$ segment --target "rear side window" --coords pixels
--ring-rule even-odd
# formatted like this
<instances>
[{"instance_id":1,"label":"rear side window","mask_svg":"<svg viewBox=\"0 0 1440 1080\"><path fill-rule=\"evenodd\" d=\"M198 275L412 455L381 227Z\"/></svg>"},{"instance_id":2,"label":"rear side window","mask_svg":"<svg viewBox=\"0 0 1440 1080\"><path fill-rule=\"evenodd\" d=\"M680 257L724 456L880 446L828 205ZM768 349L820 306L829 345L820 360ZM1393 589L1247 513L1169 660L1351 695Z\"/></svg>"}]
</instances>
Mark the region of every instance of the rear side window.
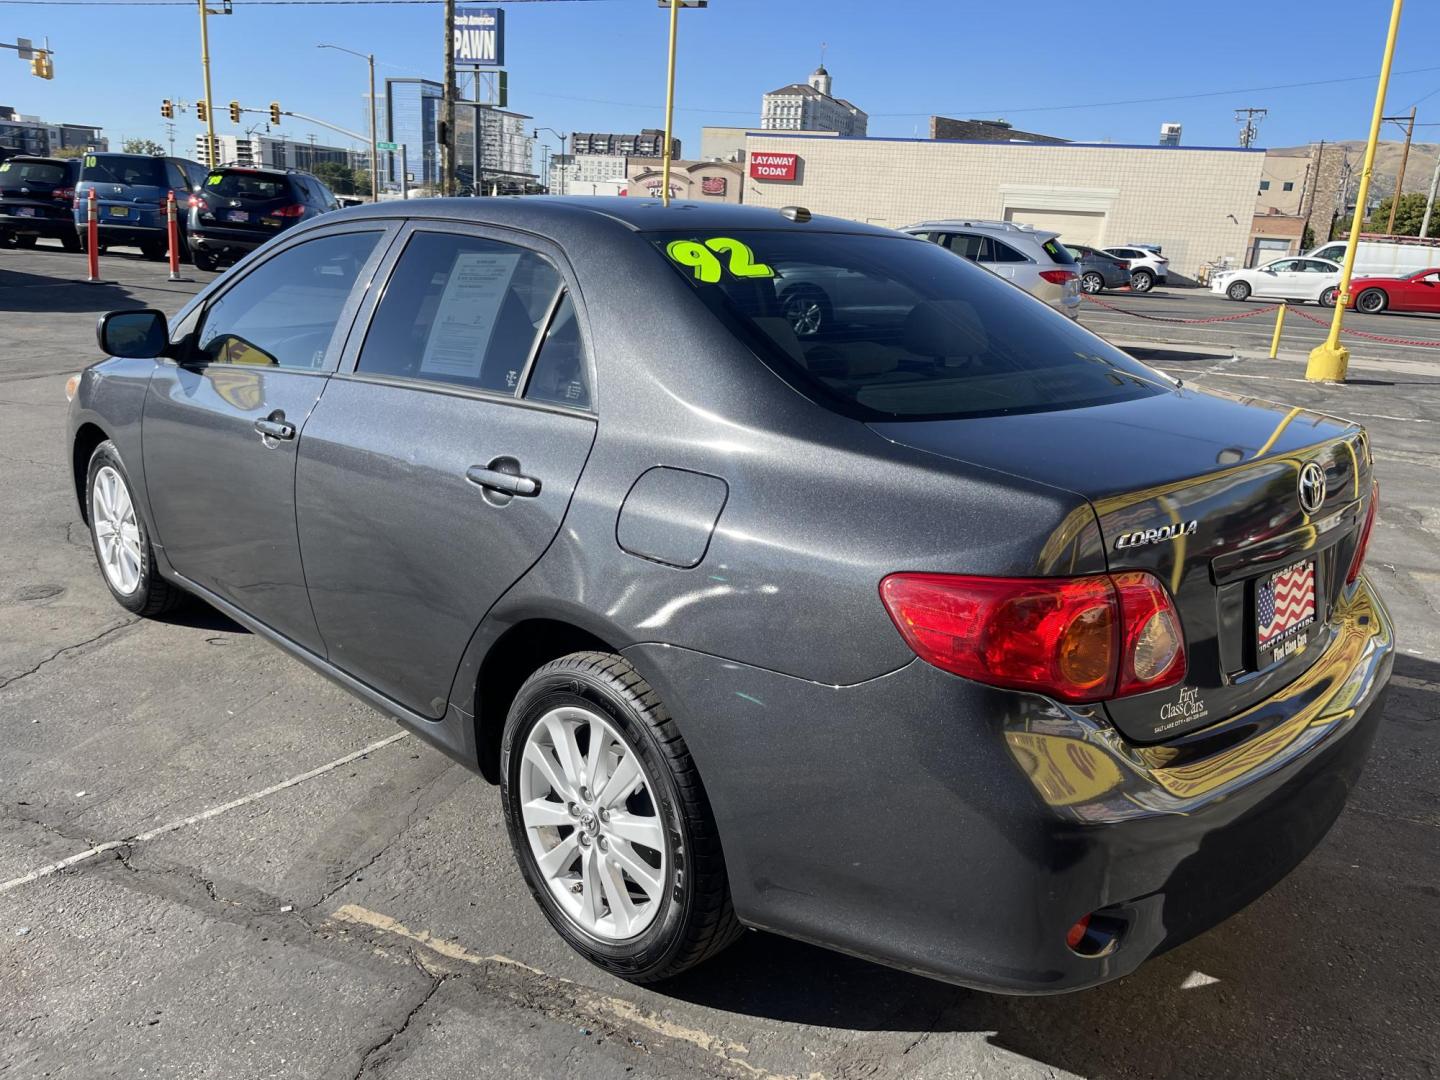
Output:
<instances>
[{"instance_id":1,"label":"rear side window","mask_svg":"<svg viewBox=\"0 0 1440 1080\"><path fill-rule=\"evenodd\" d=\"M1076 260L1071 251L1052 237L1042 244L1043 249L1053 262L1063 265L1074 265Z\"/></svg>"},{"instance_id":2,"label":"rear side window","mask_svg":"<svg viewBox=\"0 0 1440 1080\"><path fill-rule=\"evenodd\" d=\"M589 408L591 404L588 373L579 333L573 301L568 293L563 297L549 326L533 367L525 392L526 399L566 405L578 408Z\"/></svg>"},{"instance_id":3,"label":"rear side window","mask_svg":"<svg viewBox=\"0 0 1440 1080\"><path fill-rule=\"evenodd\" d=\"M546 259L530 251L506 243L464 235L418 232L411 238L395 268L374 317L357 362L358 372L421 380L514 395L539 334L549 318L562 285L560 275Z\"/></svg>"},{"instance_id":4,"label":"rear side window","mask_svg":"<svg viewBox=\"0 0 1440 1080\"><path fill-rule=\"evenodd\" d=\"M262 199L273 199L289 196L289 178L267 174L232 171L215 171L208 176L204 185L206 190L221 198Z\"/></svg>"},{"instance_id":5,"label":"rear side window","mask_svg":"<svg viewBox=\"0 0 1440 1080\"><path fill-rule=\"evenodd\" d=\"M382 233L374 232L333 234L296 245L267 260L226 291L205 312L197 344L200 359L210 364L234 364L324 370L328 349L343 309Z\"/></svg>"},{"instance_id":6,"label":"rear side window","mask_svg":"<svg viewBox=\"0 0 1440 1080\"><path fill-rule=\"evenodd\" d=\"M129 186L147 186L166 187L165 159L106 154L96 154L85 156L81 180Z\"/></svg>"},{"instance_id":7,"label":"rear side window","mask_svg":"<svg viewBox=\"0 0 1440 1080\"><path fill-rule=\"evenodd\" d=\"M989 242L993 253L989 260L998 263L1014 263L1030 261L1025 255L1001 241L991 238Z\"/></svg>"},{"instance_id":8,"label":"rear side window","mask_svg":"<svg viewBox=\"0 0 1440 1080\"><path fill-rule=\"evenodd\" d=\"M0 190L17 190L22 187L41 185L49 187L59 186L65 179L66 171L64 164L44 162L29 162L12 160L0 164Z\"/></svg>"},{"instance_id":9,"label":"rear side window","mask_svg":"<svg viewBox=\"0 0 1440 1080\"><path fill-rule=\"evenodd\" d=\"M689 282L700 299L777 373L814 399L842 413L864 419L944 419L1078 408L1168 392L1169 381L1002 279L920 240L873 235L775 230L727 234L665 234L651 237L658 254Z\"/></svg>"},{"instance_id":10,"label":"rear side window","mask_svg":"<svg viewBox=\"0 0 1440 1080\"><path fill-rule=\"evenodd\" d=\"M950 234L946 239L946 245L952 252L972 261L980 261L984 238L969 234Z\"/></svg>"}]
</instances>

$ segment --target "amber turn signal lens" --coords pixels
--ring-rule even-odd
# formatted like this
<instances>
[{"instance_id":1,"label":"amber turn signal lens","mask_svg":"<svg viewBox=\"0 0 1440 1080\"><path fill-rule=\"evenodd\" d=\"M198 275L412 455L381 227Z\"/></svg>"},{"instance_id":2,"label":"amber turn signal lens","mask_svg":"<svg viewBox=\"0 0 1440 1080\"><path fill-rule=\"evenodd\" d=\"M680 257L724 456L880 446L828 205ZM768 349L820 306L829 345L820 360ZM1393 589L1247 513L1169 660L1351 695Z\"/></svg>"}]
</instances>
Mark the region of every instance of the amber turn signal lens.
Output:
<instances>
[{"instance_id":1,"label":"amber turn signal lens","mask_svg":"<svg viewBox=\"0 0 1440 1080\"><path fill-rule=\"evenodd\" d=\"M78 391L81 375L77 373L72 375L66 380L65 387L65 395L67 401L73 401Z\"/></svg>"}]
</instances>

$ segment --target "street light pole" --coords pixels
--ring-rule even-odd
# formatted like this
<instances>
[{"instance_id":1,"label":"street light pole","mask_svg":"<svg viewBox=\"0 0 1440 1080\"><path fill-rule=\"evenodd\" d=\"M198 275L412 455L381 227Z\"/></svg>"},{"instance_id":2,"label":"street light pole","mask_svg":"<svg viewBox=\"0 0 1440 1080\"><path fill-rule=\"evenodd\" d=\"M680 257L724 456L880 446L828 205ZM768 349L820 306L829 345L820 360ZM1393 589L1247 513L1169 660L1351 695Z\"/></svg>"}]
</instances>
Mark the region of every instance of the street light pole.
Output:
<instances>
[{"instance_id":1,"label":"street light pole","mask_svg":"<svg viewBox=\"0 0 1440 1080\"><path fill-rule=\"evenodd\" d=\"M533 129L533 138L538 140L542 131L548 131L559 139L561 146L561 159L566 156L566 143L570 135L545 125ZM558 192L554 191L550 179L550 170L547 166L546 175L546 182L551 194L568 194L569 172L562 160L562 174L565 178L566 191Z\"/></svg>"},{"instance_id":2,"label":"street light pole","mask_svg":"<svg viewBox=\"0 0 1440 1080\"><path fill-rule=\"evenodd\" d=\"M1347 242L1332 323L1326 342L1310 351L1305 378L1311 381L1344 381L1348 369L1349 351L1339 344L1344 312L1349 301L1349 290L1360 234L1364 225L1365 209L1383 117L1385 101L1404 0L1393 0L1393 4L1357 196L1356 208Z\"/></svg>"},{"instance_id":3,"label":"street light pole","mask_svg":"<svg viewBox=\"0 0 1440 1080\"><path fill-rule=\"evenodd\" d=\"M316 46L322 49L332 49L344 52L367 61L369 70L369 119L370 169L371 202L378 202L378 156L377 133L377 113L375 87L375 59L373 53L362 53L346 47L322 42Z\"/></svg>"},{"instance_id":4,"label":"street light pole","mask_svg":"<svg viewBox=\"0 0 1440 1080\"><path fill-rule=\"evenodd\" d=\"M669 0L670 13L665 128L662 164L662 205L668 207L670 199L670 182L672 155L672 140L678 18L681 0Z\"/></svg>"},{"instance_id":5,"label":"street light pole","mask_svg":"<svg viewBox=\"0 0 1440 1080\"><path fill-rule=\"evenodd\" d=\"M208 167L212 169L219 167L214 120L214 104L212 96L210 62L208 43L208 15L206 0L198 0L199 7L203 78L203 85L206 109L207 145Z\"/></svg>"}]
</instances>

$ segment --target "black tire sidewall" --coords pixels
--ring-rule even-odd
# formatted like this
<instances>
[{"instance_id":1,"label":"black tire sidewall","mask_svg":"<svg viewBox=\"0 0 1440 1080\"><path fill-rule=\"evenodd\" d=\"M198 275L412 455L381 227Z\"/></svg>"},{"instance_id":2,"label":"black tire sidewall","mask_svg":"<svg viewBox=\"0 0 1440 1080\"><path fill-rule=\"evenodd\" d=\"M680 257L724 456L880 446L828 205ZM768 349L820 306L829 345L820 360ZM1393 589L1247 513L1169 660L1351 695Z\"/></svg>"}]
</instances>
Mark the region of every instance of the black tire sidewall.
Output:
<instances>
[{"instance_id":1,"label":"black tire sidewall","mask_svg":"<svg viewBox=\"0 0 1440 1080\"><path fill-rule=\"evenodd\" d=\"M691 837L672 770L651 727L630 702L601 676L581 670L541 670L522 687L510 710L501 746L501 782L503 810L512 847L526 883L548 920L571 947L617 975L639 978L667 966L673 954L685 946L685 928L694 904L687 863ZM664 906L650 926L638 938L618 944L604 942L581 931L556 904L534 861L519 810L519 770L525 737L543 715L566 704L600 712L625 737L630 749L637 751L652 786L658 812L669 835Z\"/></svg>"},{"instance_id":2,"label":"black tire sidewall","mask_svg":"<svg viewBox=\"0 0 1440 1080\"><path fill-rule=\"evenodd\" d=\"M1095 271L1090 271L1083 274L1081 278L1083 291L1093 294L1103 291L1105 285L1103 275ZM1086 288L1087 283L1093 284L1094 288Z\"/></svg>"},{"instance_id":3,"label":"black tire sidewall","mask_svg":"<svg viewBox=\"0 0 1440 1080\"><path fill-rule=\"evenodd\" d=\"M137 614L142 612L149 602L153 583L157 572L149 535L134 487L117 450L112 442L107 440L99 445L92 454L87 470L85 488L85 510L94 553L101 578L114 599L125 609ZM128 596L115 589L103 567L93 511L93 491L96 474L106 464L118 471L133 505L141 542L142 554L139 586Z\"/></svg>"},{"instance_id":4,"label":"black tire sidewall","mask_svg":"<svg viewBox=\"0 0 1440 1080\"><path fill-rule=\"evenodd\" d=\"M1357 297L1355 304L1356 309L1363 313L1376 314L1383 312L1387 305L1387 301L1383 294L1380 290L1368 289L1361 292ZM1371 296L1380 297L1379 302L1371 307L1363 306L1366 298Z\"/></svg>"},{"instance_id":5,"label":"black tire sidewall","mask_svg":"<svg viewBox=\"0 0 1440 1080\"><path fill-rule=\"evenodd\" d=\"M1243 301L1248 299L1251 294L1249 286L1244 282L1236 282L1226 287L1225 295L1232 301Z\"/></svg>"},{"instance_id":6,"label":"black tire sidewall","mask_svg":"<svg viewBox=\"0 0 1440 1080\"><path fill-rule=\"evenodd\" d=\"M1154 286L1155 279L1153 273L1147 270L1139 270L1131 273L1131 287L1133 291L1143 293L1149 292Z\"/></svg>"}]
</instances>

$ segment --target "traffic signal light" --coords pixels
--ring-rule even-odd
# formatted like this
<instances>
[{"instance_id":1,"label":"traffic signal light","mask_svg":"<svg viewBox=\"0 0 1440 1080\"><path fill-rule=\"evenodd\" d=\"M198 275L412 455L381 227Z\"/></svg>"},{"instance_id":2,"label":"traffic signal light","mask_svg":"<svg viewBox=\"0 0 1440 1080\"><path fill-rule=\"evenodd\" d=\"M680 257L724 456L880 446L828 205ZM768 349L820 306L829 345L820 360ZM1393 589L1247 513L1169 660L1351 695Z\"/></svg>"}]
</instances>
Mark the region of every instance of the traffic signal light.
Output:
<instances>
[{"instance_id":1,"label":"traffic signal light","mask_svg":"<svg viewBox=\"0 0 1440 1080\"><path fill-rule=\"evenodd\" d=\"M32 57L32 74L43 79L53 79L53 63L45 50L35 50Z\"/></svg>"},{"instance_id":2,"label":"traffic signal light","mask_svg":"<svg viewBox=\"0 0 1440 1080\"><path fill-rule=\"evenodd\" d=\"M161 113L163 118L168 119L173 119L175 115L175 106L171 99L163 99L161 106Z\"/></svg>"},{"instance_id":3,"label":"traffic signal light","mask_svg":"<svg viewBox=\"0 0 1440 1080\"><path fill-rule=\"evenodd\" d=\"M241 119L241 107L239 102L232 100L229 104L229 111L230 119L233 124L239 124Z\"/></svg>"},{"instance_id":4,"label":"traffic signal light","mask_svg":"<svg viewBox=\"0 0 1440 1080\"><path fill-rule=\"evenodd\" d=\"M497 102L499 107L504 108L508 105L508 72L504 71L499 71L497 81Z\"/></svg>"},{"instance_id":5,"label":"traffic signal light","mask_svg":"<svg viewBox=\"0 0 1440 1080\"><path fill-rule=\"evenodd\" d=\"M208 103L203 100L198 100L195 104L197 119L201 122L206 122L208 118Z\"/></svg>"},{"instance_id":6,"label":"traffic signal light","mask_svg":"<svg viewBox=\"0 0 1440 1080\"><path fill-rule=\"evenodd\" d=\"M280 125L281 109L279 102L273 101L269 104L270 121L272 125Z\"/></svg>"}]
</instances>

